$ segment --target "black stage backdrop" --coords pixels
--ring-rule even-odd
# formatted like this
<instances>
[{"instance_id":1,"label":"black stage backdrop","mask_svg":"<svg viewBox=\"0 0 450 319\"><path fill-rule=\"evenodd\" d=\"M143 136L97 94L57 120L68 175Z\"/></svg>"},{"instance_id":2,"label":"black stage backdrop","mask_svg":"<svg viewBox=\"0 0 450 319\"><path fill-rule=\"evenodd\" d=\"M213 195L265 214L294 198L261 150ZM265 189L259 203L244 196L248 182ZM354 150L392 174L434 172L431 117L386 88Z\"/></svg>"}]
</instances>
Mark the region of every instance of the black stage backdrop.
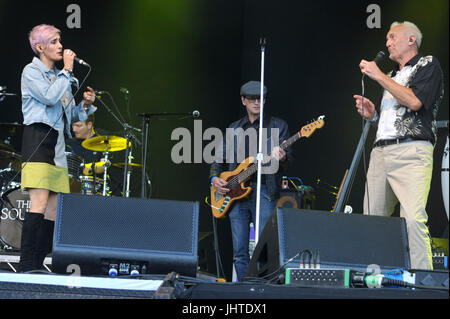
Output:
<instances>
[{"instance_id":1,"label":"black stage backdrop","mask_svg":"<svg viewBox=\"0 0 450 319\"><path fill-rule=\"evenodd\" d=\"M0 0L0 85L20 96L0 102L1 123L21 122L20 77L22 69L33 57L26 36L33 26L43 23L52 24L61 29L64 46L72 49L93 67L86 84L111 93L121 112L130 124L141 128L141 120L135 113L182 112L201 111L202 132L211 127L225 129L227 125L244 114L239 98L239 88L246 80L260 80L261 54L259 44L260 37L267 38L265 80L269 92L265 111L287 120L292 134L318 115L326 115L326 125L309 139L294 145L295 165L289 170L289 176L296 177L315 189L317 210L331 210L336 199L315 181L339 186L346 170L350 167L364 124L354 108L353 94L361 93L361 75L358 66L361 59L373 59L378 51L385 50L385 37L391 22L408 20L417 24L424 35L421 53L438 57L444 71L446 94L438 115L438 120L448 120L448 0L350 1L304 1L270 0L224 1L215 0L51 1ZM148 172L152 183L151 198L201 202L200 223L200 241L206 252L201 257L201 267L210 272L215 272L212 244L212 223L210 211L204 201L209 191L209 165L204 161L196 164L192 153L191 163L174 164L171 157L172 148L179 141L170 139L175 128L188 128L194 146L194 120L187 118L151 119L149 134ZM441 130L435 153L435 165L428 207L432 237L439 237L448 232L448 222L442 203L440 168L447 130ZM361 213L364 188L364 164L368 165L368 160L374 136L373 128L367 139L364 156L361 160L348 202L356 213ZM224 269L228 278L231 271L231 238L227 219L218 221L219 242ZM124 135L119 124L100 103L95 103L99 108L96 114L96 127L115 135ZM367 78L366 96L374 100L380 93L380 87ZM369 28L367 22L373 21L371 4L377 4L379 9L379 28ZM133 177L133 196L140 196L140 176L136 173ZM75 75L81 80L86 75L87 69L76 65ZM120 87L126 88L132 93L128 108ZM393 63L385 58L380 67L386 72L392 69ZM112 162L123 161L123 152L116 152ZM141 163L141 148L135 148L136 161ZM68 22L81 22L70 29ZM112 108L110 99L103 99Z\"/></svg>"}]
</instances>

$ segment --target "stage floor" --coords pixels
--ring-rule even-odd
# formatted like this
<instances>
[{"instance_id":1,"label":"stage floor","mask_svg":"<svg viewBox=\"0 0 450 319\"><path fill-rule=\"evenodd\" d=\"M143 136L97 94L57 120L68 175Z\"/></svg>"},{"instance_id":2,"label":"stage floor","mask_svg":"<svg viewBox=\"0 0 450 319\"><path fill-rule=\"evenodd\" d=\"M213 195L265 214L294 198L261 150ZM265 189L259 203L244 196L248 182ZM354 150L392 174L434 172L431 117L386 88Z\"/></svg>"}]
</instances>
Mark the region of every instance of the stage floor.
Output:
<instances>
[{"instance_id":1,"label":"stage floor","mask_svg":"<svg viewBox=\"0 0 450 319\"><path fill-rule=\"evenodd\" d=\"M292 285L271 284L262 282L247 282L241 283L227 282L223 283L217 282L213 275L198 273L196 278L179 276L174 277L173 274L157 275L121 276L113 278L105 276L81 276L74 274L63 275L51 273L51 258L47 257L45 261L48 269L29 273L16 273L18 257L15 253L2 253L0 257L0 299L167 299L190 300L252 300L259 299L263 300L322 299L449 299L448 283L442 290L430 289L388 288L356 288L304 287ZM448 276L448 271L435 273L441 276Z\"/></svg>"}]
</instances>

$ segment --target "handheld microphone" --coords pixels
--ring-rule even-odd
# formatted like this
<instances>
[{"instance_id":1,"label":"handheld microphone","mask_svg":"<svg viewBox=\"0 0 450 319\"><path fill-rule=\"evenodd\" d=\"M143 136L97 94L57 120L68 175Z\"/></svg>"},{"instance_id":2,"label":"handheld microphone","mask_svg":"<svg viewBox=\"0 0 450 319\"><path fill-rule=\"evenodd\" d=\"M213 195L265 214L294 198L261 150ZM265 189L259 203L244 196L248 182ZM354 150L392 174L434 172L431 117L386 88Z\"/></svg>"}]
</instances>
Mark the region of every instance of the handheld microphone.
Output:
<instances>
[{"instance_id":1,"label":"handheld microphone","mask_svg":"<svg viewBox=\"0 0 450 319\"><path fill-rule=\"evenodd\" d=\"M378 64L385 56L385 52L383 51L379 51L373 61L378 65ZM366 75L367 74L363 74L362 76L362 80L364 80L364 79Z\"/></svg>"},{"instance_id":2,"label":"handheld microphone","mask_svg":"<svg viewBox=\"0 0 450 319\"><path fill-rule=\"evenodd\" d=\"M385 52L383 51L379 51L376 56L374 60L374 61L377 65L385 56Z\"/></svg>"},{"instance_id":3,"label":"handheld microphone","mask_svg":"<svg viewBox=\"0 0 450 319\"><path fill-rule=\"evenodd\" d=\"M86 66L90 68L90 65L88 63L81 59L77 57L74 57L74 60L80 64Z\"/></svg>"}]
</instances>

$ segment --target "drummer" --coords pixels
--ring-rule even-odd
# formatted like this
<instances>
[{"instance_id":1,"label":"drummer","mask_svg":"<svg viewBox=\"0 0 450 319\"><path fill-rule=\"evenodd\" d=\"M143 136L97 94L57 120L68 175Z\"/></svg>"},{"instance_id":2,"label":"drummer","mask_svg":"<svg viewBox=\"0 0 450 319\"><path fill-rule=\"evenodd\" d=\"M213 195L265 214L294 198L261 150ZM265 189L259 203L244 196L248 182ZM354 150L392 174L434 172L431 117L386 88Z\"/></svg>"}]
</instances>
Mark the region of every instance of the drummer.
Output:
<instances>
[{"instance_id":1,"label":"drummer","mask_svg":"<svg viewBox=\"0 0 450 319\"><path fill-rule=\"evenodd\" d=\"M24 67L21 80L22 102L22 111L24 119L24 127L22 147L22 158L21 187L28 191L31 204L30 210L25 214L22 230L19 271L24 272L41 268L45 257L52 247L54 222L56 217L57 193L70 193L64 134L71 135L69 123L74 121L84 120L97 109L92 105L95 99L95 92L90 88L83 93L83 101L76 106L72 92L72 85L78 87L79 83L73 74L75 53L69 49L63 49L61 38L61 31L53 26L42 24L33 28L29 34L29 41L35 56L30 64ZM57 69L56 64L63 62L63 69Z\"/></svg>"},{"instance_id":2,"label":"drummer","mask_svg":"<svg viewBox=\"0 0 450 319\"><path fill-rule=\"evenodd\" d=\"M103 157L101 152L91 150L87 149L82 146L82 142L88 139L93 137L98 136L95 132L94 126L95 120L94 114L91 114L86 121L80 121L72 123L72 129L74 137L66 142L66 149L68 152L72 152L82 158L84 163L87 164L83 170L83 175L91 175L95 172L91 165L94 163L96 164L95 171L96 174L102 174L104 171Z\"/></svg>"}]
</instances>

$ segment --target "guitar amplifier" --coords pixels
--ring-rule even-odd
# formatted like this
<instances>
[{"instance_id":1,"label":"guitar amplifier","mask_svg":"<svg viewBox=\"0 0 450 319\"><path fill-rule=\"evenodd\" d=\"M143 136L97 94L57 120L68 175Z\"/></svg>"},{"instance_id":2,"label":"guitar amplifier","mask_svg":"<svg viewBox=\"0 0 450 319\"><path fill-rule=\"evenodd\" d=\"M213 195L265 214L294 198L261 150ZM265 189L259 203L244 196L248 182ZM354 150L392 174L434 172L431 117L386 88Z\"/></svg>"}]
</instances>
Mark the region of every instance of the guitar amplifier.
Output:
<instances>
[{"instance_id":1,"label":"guitar amplifier","mask_svg":"<svg viewBox=\"0 0 450 319\"><path fill-rule=\"evenodd\" d=\"M308 186L301 186L298 191L289 189L282 189L280 192L280 198L277 202L276 207L282 208L305 209L314 209L315 207L316 196L315 196L313 188Z\"/></svg>"}]
</instances>

